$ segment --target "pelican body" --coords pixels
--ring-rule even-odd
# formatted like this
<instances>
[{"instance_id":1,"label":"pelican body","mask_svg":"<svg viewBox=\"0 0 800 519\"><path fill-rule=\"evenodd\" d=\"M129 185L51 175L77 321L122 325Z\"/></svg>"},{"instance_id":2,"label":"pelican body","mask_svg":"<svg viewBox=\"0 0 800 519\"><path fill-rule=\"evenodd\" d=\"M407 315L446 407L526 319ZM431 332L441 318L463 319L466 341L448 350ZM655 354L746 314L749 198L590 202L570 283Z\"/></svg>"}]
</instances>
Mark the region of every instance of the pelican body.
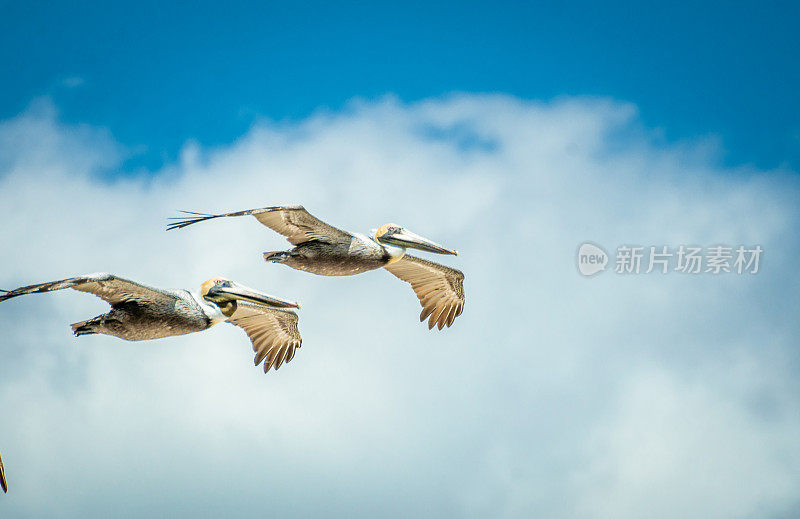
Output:
<instances>
[{"instance_id":1,"label":"pelican body","mask_svg":"<svg viewBox=\"0 0 800 519\"><path fill-rule=\"evenodd\" d=\"M94 334L106 334L130 341L150 340L202 331L224 321L242 327L251 339L256 354L256 366L265 358L273 362L264 364L265 374L273 364L276 370L285 361L290 361L301 342L297 327L297 315L285 308L299 308L299 304L267 295L221 277L212 278L202 284L200 294L181 289L160 289L147 286L106 273L94 273L67 279L22 287L0 295L0 302L25 294L46 292L69 288L94 294L111 304L110 312L70 325L75 336Z\"/></svg>"},{"instance_id":2,"label":"pelican body","mask_svg":"<svg viewBox=\"0 0 800 519\"><path fill-rule=\"evenodd\" d=\"M331 276L342 276L358 274L383 267L392 261L393 257L388 249L363 235L355 234L348 240L332 241L312 240L300 243L292 249L288 251L264 253L264 259L269 262L282 263L292 268L320 275Z\"/></svg>"},{"instance_id":3,"label":"pelican body","mask_svg":"<svg viewBox=\"0 0 800 519\"><path fill-rule=\"evenodd\" d=\"M91 319L70 325L76 336L92 334L106 334L130 341L148 340L186 334L205 330L219 322L221 310L200 302L190 291L180 289L178 290L164 290L163 294L173 303L162 304L157 300L149 300L143 304L140 300L128 300L112 304L111 311Z\"/></svg>"},{"instance_id":4,"label":"pelican body","mask_svg":"<svg viewBox=\"0 0 800 519\"><path fill-rule=\"evenodd\" d=\"M222 214L183 212L191 216L175 218L176 222L169 225L168 230L177 229L215 218L251 215L264 225L284 235L294 247L289 251L266 252L262 255L267 262L281 263L295 269L327 276L340 276L353 275L384 267L399 278L411 284L423 307L420 320L429 319L428 326L449 327L464 307L463 275L461 271L409 255L405 252L409 248L440 254L458 255L457 251L448 249L395 224L387 224L373 231L370 236L342 231L314 217L301 206L276 206Z\"/></svg>"}]
</instances>

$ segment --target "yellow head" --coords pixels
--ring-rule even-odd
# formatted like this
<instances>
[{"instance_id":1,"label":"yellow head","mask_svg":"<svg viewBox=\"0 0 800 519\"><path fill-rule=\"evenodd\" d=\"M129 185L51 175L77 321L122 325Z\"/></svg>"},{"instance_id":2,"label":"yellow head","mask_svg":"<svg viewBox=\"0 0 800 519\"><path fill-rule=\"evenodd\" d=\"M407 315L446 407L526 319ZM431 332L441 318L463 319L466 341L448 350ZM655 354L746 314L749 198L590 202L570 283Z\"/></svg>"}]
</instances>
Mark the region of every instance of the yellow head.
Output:
<instances>
[{"instance_id":1,"label":"yellow head","mask_svg":"<svg viewBox=\"0 0 800 519\"><path fill-rule=\"evenodd\" d=\"M221 312L227 317L232 317L238 307L236 299L228 296L227 294L215 291L210 293L211 290L216 288L218 290L231 286L231 281L221 277L214 277L204 282L201 286L201 297L213 303L219 307Z\"/></svg>"},{"instance_id":2,"label":"yellow head","mask_svg":"<svg viewBox=\"0 0 800 519\"><path fill-rule=\"evenodd\" d=\"M221 309L222 313L229 317L233 315L237 308L237 300L241 300L272 307L281 308L300 308L299 303L288 301L271 296L239 284L233 281L220 277L215 277L208 280L201 285L201 297L205 300L216 305Z\"/></svg>"},{"instance_id":3,"label":"yellow head","mask_svg":"<svg viewBox=\"0 0 800 519\"><path fill-rule=\"evenodd\" d=\"M214 277L204 282L201 286L201 296L205 298L208 293L210 289L216 285L221 285L228 280L224 278L220 277Z\"/></svg>"},{"instance_id":4,"label":"yellow head","mask_svg":"<svg viewBox=\"0 0 800 519\"><path fill-rule=\"evenodd\" d=\"M458 255L457 251L447 249L436 243L412 232L394 223L390 223L382 226L374 231L373 240L386 246L388 245L403 248L401 249L412 248L432 253Z\"/></svg>"},{"instance_id":5,"label":"yellow head","mask_svg":"<svg viewBox=\"0 0 800 519\"><path fill-rule=\"evenodd\" d=\"M373 238L376 240L380 240L382 238L394 233L400 232L402 229L402 227L394 223L388 223L375 230Z\"/></svg>"}]
</instances>

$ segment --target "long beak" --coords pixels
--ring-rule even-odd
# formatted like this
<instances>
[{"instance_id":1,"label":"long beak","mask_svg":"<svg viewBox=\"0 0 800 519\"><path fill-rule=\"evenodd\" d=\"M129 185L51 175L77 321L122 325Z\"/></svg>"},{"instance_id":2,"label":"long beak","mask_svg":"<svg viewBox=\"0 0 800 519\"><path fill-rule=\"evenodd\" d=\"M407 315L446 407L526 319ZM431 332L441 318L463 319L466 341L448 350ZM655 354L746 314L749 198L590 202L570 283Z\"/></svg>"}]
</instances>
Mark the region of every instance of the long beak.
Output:
<instances>
[{"instance_id":1,"label":"long beak","mask_svg":"<svg viewBox=\"0 0 800 519\"><path fill-rule=\"evenodd\" d=\"M447 249L440 245L407 230L404 229L399 232L381 238L381 241L394 245L406 248L413 248L424 251L442 254L454 255L458 255L457 251Z\"/></svg>"},{"instance_id":2,"label":"long beak","mask_svg":"<svg viewBox=\"0 0 800 519\"><path fill-rule=\"evenodd\" d=\"M231 281L222 286L216 285L209 289L209 295L226 298L230 300L243 300L274 307L285 308L300 308L300 303L293 302L277 298Z\"/></svg>"}]
</instances>

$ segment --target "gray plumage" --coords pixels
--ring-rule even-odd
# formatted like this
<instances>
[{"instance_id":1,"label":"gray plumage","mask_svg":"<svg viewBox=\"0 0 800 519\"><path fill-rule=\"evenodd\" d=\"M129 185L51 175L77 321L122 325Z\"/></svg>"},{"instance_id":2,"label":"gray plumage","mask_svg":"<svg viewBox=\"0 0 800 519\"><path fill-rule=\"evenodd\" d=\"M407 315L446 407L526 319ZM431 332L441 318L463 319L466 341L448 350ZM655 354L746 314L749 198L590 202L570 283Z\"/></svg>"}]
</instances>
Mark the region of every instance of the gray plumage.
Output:
<instances>
[{"instance_id":1,"label":"gray plumage","mask_svg":"<svg viewBox=\"0 0 800 519\"><path fill-rule=\"evenodd\" d=\"M309 213L301 206L276 206L214 215L191 213L194 217L176 218L176 222L169 225L168 230L179 229L195 223L217 218L251 215L255 217L260 223L285 236L295 247L289 251L275 252L264 252L265 261L282 263L292 268L320 275L333 276L352 275L383 267L390 259L390 255L381 245L366 237L340 230L320 220Z\"/></svg>"},{"instance_id":2,"label":"gray plumage","mask_svg":"<svg viewBox=\"0 0 800 519\"><path fill-rule=\"evenodd\" d=\"M344 242L332 242L317 240L301 243L289 251L281 252L264 252L264 261L282 263L292 268L320 275L333 276L353 275L380 268L387 264L390 259L388 252L374 241L355 236Z\"/></svg>"},{"instance_id":3,"label":"gray plumage","mask_svg":"<svg viewBox=\"0 0 800 519\"><path fill-rule=\"evenodd\" d=\"M388 248L375 240L359 234L346 232L332 226L311 215L301 206L276 206L214 215L201 213L183 212L192 216L173 218L174 222L168 225L168 230L178 229L204 221L218 218L250 215L255 217L260 223L285 236L295 246L292 250L277 252L266 252L262 255L266 261L285 264L292 268L321 275L332 276L353 275L383 267L399 278L411 284L423 307L420 320L429 319L428 328L451 326L455 318L462 313L465 301L463 286L464 273L456 269L404 254L401 258L393 257ZM390 232L403 230L391 224L382 227ZM457 253L439 248L433 252Z\"/></svg>"},{"instance_id":4,"label":"gray plumage","mask_svg":"<svg viewBox=\"0 0 800 519\"><path fill-rule=\"evenodd\" d=\"M223 310L213 302L205 301L205 308L187 289L167 290L150 287L106 273L96 273L57 281L26 286L10 291L0 296L0 302L25 294L48 292L69 288L94 294L111 304L111 311L91 319L70 325L76 336L100 333L131 341L147 340L186 334L204 330L223 320L242 328L251 340L257 355L256 365L260 364L259 356L263 350L267 354L275 348L283 352L279 362L265 363L265 374L273 365L276 369L284 362L288 362L302 343L297 326L297 315L291 311L244 301L231 301L226 303Z\"/></svg>"},{"instance_id":5,"label":"gray plumage","mask_svg":"<svg viewBox=\"0 0 800 519\"><path fill-rule=\"evenodd\" d=\"M72 324L72 330L77 336L95 333L107 334L131 341L146 340L190 333L207 329L211 326L211 321L197 302L187 290L164 290L147 286L106 273L96 273L57 281L32 285L19 288L0 296L0 302L25 294L47 292L69 288L93 294L108 302L111 306L111 311L88 320Z\"/></svg>"}]
</instances>

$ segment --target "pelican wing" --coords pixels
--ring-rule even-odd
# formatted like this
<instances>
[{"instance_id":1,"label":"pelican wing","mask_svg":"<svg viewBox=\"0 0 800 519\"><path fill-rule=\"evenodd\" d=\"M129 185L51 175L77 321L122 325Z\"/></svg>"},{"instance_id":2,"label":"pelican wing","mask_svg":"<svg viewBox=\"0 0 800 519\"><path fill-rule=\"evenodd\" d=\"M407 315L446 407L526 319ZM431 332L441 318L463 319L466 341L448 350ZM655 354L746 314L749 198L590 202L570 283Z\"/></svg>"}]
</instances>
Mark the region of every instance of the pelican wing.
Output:
<instances>
[{"instance_id":1,"label":"pelican wing","mask_svg":"<svg viewBox=\"0 0 800 519\"><path fill-rule=\"evenodd\" d=\"M253 348L256 353L254 362L257 367L264 360L263 368L266 374L272 366L277 370L285 362L289 362L294 356L296 349L302 345L302 340L297 327L298 317L294 312L246 302L238 301L237 310L227 322L240 327L247 333L251 340Z\"/></svg>"},{"instance_id":2,"label":"pelican wing","mask_svg":"<svg viewBox=\"0 0 800 519\"><path fill-rule=\"evenodd\" d=\"M167 230L182 228L200 222L216 218L251 215L264 225L287 237L288 241L294 245L313 240L324 241L330 243L349 242L353 235L329 225L308 213L302 206L275 206L216 215L188 212L184 212L193 216L173 218L174 222L167 226Z\"/></svg>"},{"instance_id":3,"label":"pelican wing","mask_svg":"<svg viewBox=\"0 0 800 519\"><path fill-rule=\"evenodd\" d=\"M423 309L420 315L420 322L429 317L428 325L431 330L435 324L440 330L445 326L451 326L456 317L462 313L465 300L463 285L464 276L461 271L406 254L398 261L389 264L384 267L395 276L411 284L422 305Z\"/></svg>"},{"instance_id":4,"label":"pelican wing","mask_svg":"<svg viewBox=\"0 0 800 519\"><path fill-rule=\"evenodd\" d=\"M103 299L112 305L124 302L135 301L142 303L163 303L167 305L174 303L177 297L169 292L139 284L107 273L95 273L72 278L21 287L0 295L0 301L26 294L46 292L69 288L93 294Z\"/></svg>"},{"instance_id":5,"label":"pelican wing","mask_svg":"<svg viewBox=\"0 0 800 519\"><path fill-rule=\"evenodd\" d=\"M4 492L7 492L7 483L5 475L4 467L2 462L2 458L0 458L0 489L1 487Z\"/></svg>"}]
</instances>

